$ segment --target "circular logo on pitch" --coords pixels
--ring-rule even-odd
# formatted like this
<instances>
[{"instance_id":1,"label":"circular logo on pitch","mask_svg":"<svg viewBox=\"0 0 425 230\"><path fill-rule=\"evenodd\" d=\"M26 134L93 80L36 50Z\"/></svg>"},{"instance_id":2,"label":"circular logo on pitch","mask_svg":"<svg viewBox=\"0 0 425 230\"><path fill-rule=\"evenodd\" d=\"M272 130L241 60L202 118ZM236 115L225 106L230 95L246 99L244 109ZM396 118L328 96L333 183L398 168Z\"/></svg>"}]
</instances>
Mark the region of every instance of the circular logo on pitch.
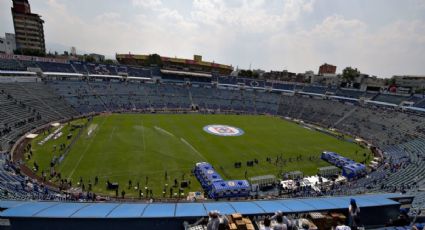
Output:
<instances>
[{"instance_id":1,"label":"circular logo on pitch","mask_svg":"<svg viewBox=\"0 0 425 230\"><path fill-rule=\"evenodd\" d=\"M239 136L244 134L243 130L239 128L234 127L225 125L207 125L202 129L208 133L215 135L222 136Z\"/></svg>"}]
</instances>

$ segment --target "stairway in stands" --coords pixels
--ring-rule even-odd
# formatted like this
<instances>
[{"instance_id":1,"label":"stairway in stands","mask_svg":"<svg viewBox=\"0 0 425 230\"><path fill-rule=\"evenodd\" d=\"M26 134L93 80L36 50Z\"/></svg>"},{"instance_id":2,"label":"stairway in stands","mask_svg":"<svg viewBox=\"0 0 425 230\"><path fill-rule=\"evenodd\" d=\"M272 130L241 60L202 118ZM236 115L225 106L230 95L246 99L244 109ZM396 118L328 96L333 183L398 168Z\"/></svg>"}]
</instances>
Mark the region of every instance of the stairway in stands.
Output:
<instances>
[{"instance_id":1,"label":"stairway in stands","mask_svg":"<svg viewBox=\"0 0 425 230\"><path fill-rule=\"evenodd\" d=\"M18 84L19 87L24 91L30 95L32 95L34 99L35 99L39 102L46 106L47 110L48 109L52 112L57 114L57 115L61 117L65 117L67 116L66 114L62 114L58 112L58 111L48 104L43 100L42 100L35 94L34 94L22 84ZM36 101L35 103L37 103Z\"/></svg>"},{"instance_id":2,"label":"stairway in stands","mask_svg":"<svg viewBox=\"0 0 425 230\"><path fill-rule=\"evenodd\" d=\"M337 127L336 126L347 118L356 111L356 107L355 107L347 113L341 118L336 122L334 123L333 127Z\"/></svg>"},{"instance_id":3,"label":"stairway in stands","mask_svg":"<svg viewBox=\"0 0 425 230\"><path fill-rule=\"evenodd\" d=\"M111 110L107 105L100 95L98 93L89 83L90 82L85 83L87 84L89 88L92 93L92 95L96 97L101 103L105 110L103 111L111 111Z\"/></svg>"},{"instance_id":4,"label":"stairway in stands","mask_svg":"<svg viewBox=\"0 0 425 230\"><path fill-rule=\"evenodd\" d=\"M194 103L191 91L190 89L192 88L188 87L187 88L187 89L190 101L191 105L194 105Z\"/></svg>"},{"instance_id":5,"label":"stairway in stands","mask_svg":"<svg viewBox=\"0 0 425 230\"><path fill-rule=\"evenodd\" d=\"M74 65L72 63L70 64L72 69L73 69L75 73L79 73L78 72Z\"/></svg>"}]
</instances>

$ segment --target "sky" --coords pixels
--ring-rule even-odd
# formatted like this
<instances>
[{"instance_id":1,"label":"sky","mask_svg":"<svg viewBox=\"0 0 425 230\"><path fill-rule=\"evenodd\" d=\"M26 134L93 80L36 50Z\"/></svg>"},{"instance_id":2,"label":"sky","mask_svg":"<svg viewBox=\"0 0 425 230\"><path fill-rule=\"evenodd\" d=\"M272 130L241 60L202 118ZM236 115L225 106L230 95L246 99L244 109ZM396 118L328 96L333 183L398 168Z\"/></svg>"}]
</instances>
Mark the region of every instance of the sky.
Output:
<instances>
[{"instance_id":1,"label":"sky","mask_svg":"<svg viewBox=\"0 0 425 230\"><path fill-rule=\"evenodd\" d=\"M131 53L136 54L157 53L163 56L190 58L195 54L202 55L204 60L225 64L244 69L285 70L293 72L318 71L318 67L324 63L337 65L337 72L348 66L357 68L363 73L384 77L400 74L425 75L425 0L209 0L31 0L31 10L35 13L40 14L45 21L44 26L47 50L63 52L73 46L77 47L77 52L92 52L114 57L115 53ZM14 32L10 8L12 4L12 0L0 0L0 34L7 32Z\"/></svg>"}]
</instances>

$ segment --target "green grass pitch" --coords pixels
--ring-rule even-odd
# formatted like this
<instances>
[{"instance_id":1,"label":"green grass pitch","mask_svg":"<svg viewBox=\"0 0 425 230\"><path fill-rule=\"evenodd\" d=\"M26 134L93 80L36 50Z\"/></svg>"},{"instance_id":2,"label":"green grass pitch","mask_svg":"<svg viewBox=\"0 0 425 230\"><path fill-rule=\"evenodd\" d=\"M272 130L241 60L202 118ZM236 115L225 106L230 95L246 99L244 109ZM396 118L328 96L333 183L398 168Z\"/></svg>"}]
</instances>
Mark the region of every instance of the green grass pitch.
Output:
<instances>
[{"instance_id":1,"label":"green grass pitch","mask_svg":"<svg viewBox=\"0 0 425 230\"><path fill-rule=\"evenodd\" d=\"M74 186L79 180L81 176L86 184L89 178L94 183L94 177L98 176L100 180L99 184L93 187L93 192L114 196L115 192L106 190L106 180L120 183L120 192L124 189L129 196L138 197L138 191L133 188L128 189L128 180L132 181L133 187L139 183L143 191L145 187L153 190L154 196L161 197L165 184L173 185L176 178L179 182L183 179L191 181L190 188L185 189L185 194L190 191L201 191L199 183L190 173L196 162L206 161L212 164L225 179L244 179L246 170L249 177L298 170L302 171L307 175L317 174L317 168L330 165L319 159L309 160L310 156L320 157L321 152L325 150L337 152L344 156L360 161L364 159L363 153L370 153L359 146L278 118L267 116L219 115L161 114L112 114L94 117L93 121L88 125L65 158L63 162L56 166L56 170L61 172L62 178L71 178ZM32 143L33 157L26 162L31 167L35 159L40 166L39 174L42 169L48 170L52 158L61 154L58 147L54 152L53 146L62 143L71 143L66 137L70 130L70 125L65 125L62 136L56 140L52 139L42 145L36 144L48 134L40 134ZM229 137L217 136L204 132L203 127L212 124L220 124L238 127L244 131L243 136ZM267 157L272 157L273 163L277 156L293 160L284 165L265 162ZM246 167L245 161L259 159L259 164L252 167ZM242 168L234 168L234 162L242 161ZM88 121L84 119L71 122L83 123ZM303 155L302 160L294 160L299 155ZM75 138L77 130L72 131ZM88 135L90 128L92 133ZM167 187L167 198L169 192Z\"/></svg>"}]
</instances>

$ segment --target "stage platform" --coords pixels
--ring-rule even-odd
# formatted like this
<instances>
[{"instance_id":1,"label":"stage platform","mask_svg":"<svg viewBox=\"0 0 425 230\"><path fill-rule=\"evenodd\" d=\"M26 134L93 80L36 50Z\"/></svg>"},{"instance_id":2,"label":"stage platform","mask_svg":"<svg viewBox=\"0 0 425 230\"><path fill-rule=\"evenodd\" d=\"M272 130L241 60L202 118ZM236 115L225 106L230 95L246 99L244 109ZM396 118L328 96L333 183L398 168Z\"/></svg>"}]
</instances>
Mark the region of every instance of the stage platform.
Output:
<instances>
[{"instance_id":1,"label":"stage platform","mask_svg":"<svg viewBox=\"0 0 425 230\"><path fill-rule=\"evenodd\" d=\"M218 210L223 214L240 213L247 216L266 215L272 214L279 210L288 213L301 213L325 211L346 211L349 205L350 199L354 197L362 211L362 216L374 213L375 220L392 217L397 214L400 204L397 199L406 198L399 194L373 194L367 195L316 198L269 200L243 201L227 201L195 203L89 203L63 202L31 201L0 201L0 219L7 220L11 223L10 229L15 229L15 226L23 227L22 223L32 222L31 229L37 229L37 222L43 223L45 230L49 219L53 229L56 226L54 219L71 223L75 222L88 223L98 223L100 219L107 223L121 222L125 220L129 223L139 223L135 226L139 226L148 220L151 222L175 223L179 225L177 229L181 228L180 222L183 220L194 220L198 218L207 216L208 211L213 210ZM107 230L109 224L105 224ZM62 225L62 228L67 227Z\"/></svg>"}]
</instances>

